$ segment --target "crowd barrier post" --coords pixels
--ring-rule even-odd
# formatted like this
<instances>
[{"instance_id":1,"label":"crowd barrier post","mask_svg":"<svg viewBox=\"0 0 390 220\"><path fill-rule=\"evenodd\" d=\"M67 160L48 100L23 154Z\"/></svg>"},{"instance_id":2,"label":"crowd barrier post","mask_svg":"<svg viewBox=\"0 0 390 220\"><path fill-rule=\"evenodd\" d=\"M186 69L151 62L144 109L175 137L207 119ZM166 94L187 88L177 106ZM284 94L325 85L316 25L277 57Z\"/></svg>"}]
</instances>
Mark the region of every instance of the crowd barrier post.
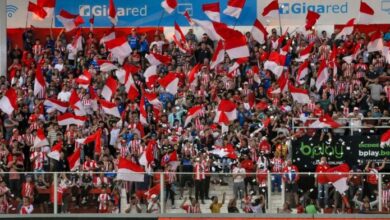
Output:
<instances>
[{"instance_id":1,"label":"crowd barrier post","mask_svg":"<svg viewBox=\"0 0 390 220\"><path fill-rule=\"evenodd\" d=\"M383 178L382 180L382 175L380 174L376 174L379 176L378 179L378 201L379 201L378 205L378 209L381 213L382 209L382 204L383 206L382 201L382 187L383 181L382 183Z\"/></svg>"},{"instance_id":2,"label":"crowd barrier post","mask_svg":"<svg viewBox=\"0 0 390 220\"><path fill-rule=\"evenodd\" d=\"M161 213L165 213L165 200L164 196L165 191L164 184L164 174L162 171L160 174L160 199Z\"/></svg>"},{"instance_id":3,"label":"crowd barrier post","mask_svg":"<svg viewBox=\"0 0 390 220\"><path fill-rule=\"evenodd\" d=\"M124 183L122 183L122 185L120 193L120 213L125 213L125 211L127 207L127 199L126 190L124 186Z\"/></svg>"},{"instance_id":4,"label":"crowd barrier post","mask_svg":"<svg viewBox=\"0 0 390 220\"><path fill-rule=\"evenodd\" d=\"M57 199L58 195L58 179L57 179L58 177L56 172L54 172L53 175L54 175L53 178L53 184L54 190L52 191L54 191L53 195L54 199L53 204L53 210L54 214L57 214L58 212L58 203Z\"/></svg>"},{"instance_id":5,"label":"crowd barrier post","mask_svg":"<svg viewBox=\"0 0 390 220\"><path fill-rule=\"evenodd\" d=\"M282 178L281 185L281 190L282 188L281 193L283 203L287 202L286 201L285 194L285 183L283 179Z\"/></svg>"},{"instance_id":6,"label":"crowd barrier post","mask_svg":"<svg viewBox=\"0 0 390 220\"><path fill-rule=\"evenodd\" d=\"M271 199L272 187L271 174L269 171L267 174L267 194L266 198L267 202L267 209L270 209L271 205L271 201L270 197Z\"/></svg>"}]
</instances>

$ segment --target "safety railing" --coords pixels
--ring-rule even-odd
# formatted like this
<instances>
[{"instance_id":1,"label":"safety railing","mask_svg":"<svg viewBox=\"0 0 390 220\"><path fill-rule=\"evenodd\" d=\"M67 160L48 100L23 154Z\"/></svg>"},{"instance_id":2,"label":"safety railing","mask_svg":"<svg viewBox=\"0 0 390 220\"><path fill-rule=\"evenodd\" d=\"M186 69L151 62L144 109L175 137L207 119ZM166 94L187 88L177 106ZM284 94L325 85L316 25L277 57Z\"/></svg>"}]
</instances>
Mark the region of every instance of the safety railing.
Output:
<instances>
[{"instance_id":1,"label":"safety railing","mask_svg":"<svg viewBox=\"0 0 390 220\"><path fill-rule=\"evenodd\" d=\"M204 177L191 173L178 173L168 172L144 173L144 182L135 182L118 180L116 172L101 173L97 172L57 173L53 172L37 173L2 173L0 184L0 212L12 214L28 214L33 207L32 213L129 213L133 214L146 213L165 213L169 214L190 213L271 213L300 213L305 212L310 214L319 213L381 213L390 209L390 173L365 172L351 173L309 173L271 173L266 170L248 173L243 169L235 169L233 173L215 172L206 173Z\"/></svg>"}]
</instances>

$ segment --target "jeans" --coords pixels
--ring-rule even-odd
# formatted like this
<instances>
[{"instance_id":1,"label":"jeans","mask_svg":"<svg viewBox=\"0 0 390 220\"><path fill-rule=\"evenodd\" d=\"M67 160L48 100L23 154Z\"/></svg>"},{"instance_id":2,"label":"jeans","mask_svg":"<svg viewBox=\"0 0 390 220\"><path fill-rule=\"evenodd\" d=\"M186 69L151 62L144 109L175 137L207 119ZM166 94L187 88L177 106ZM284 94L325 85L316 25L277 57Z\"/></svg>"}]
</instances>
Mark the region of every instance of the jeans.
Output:
<instances>
[{"instance_id":1,"label":"jeans","mask_svg":"<svg viewBox=\"0 0 390 220\"><path fill-rule=\"evenodd\" d=\"M273 174L271 178L272 186L272 192L275 192L275 185L277 188L278 192L281 192L281 182L282 184L281 180L282 178L280 174L274 174L274 176Z\"/></svg>"},{"instance_id":2,"label":"jeans","mask_svg":"<svg viewBox=\"0 0 390 220\"><path fill-rule=\"evenodd\" d=\"M234 182L233 185L233 193L235 198L238 199L242 199L243 197L243 195L245 191L245 185L243 181L241 182Z\"/></svg>"},{"instance_id":3,"label":"jeans","mask_svg":"<svg viewBox=\"0 0 390 220\"><path fill-rule=\"evenodd\" d=\"M318 202L321 204L322 199L324 203L322 203L326 206L328 206L329 190L329 184L318 184L318 188L317 186L318 192Z\"/></svg>"}]
</instances>

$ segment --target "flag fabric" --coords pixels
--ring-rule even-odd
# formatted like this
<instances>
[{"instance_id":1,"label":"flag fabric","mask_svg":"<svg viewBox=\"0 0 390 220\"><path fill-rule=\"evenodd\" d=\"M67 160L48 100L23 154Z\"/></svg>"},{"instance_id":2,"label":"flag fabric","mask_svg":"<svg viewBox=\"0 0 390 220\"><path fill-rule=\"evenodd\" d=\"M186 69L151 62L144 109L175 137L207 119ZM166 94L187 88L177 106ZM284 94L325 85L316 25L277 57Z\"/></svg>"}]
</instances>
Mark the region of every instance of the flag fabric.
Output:
<instances>
[{"instance_id":1,"label":"flag fabric","mask_svg":"<svg viewBox=\"0 0 390 220\"><path fill-rule=\"evenodd\" d=\"M225 14L234 17L237 19L239 18L242 10L245 4L246 0L229 0L227 4L227 8L222 12Z\"/></svg>"},{"instance_id":2,"label":"flag fabric","mask_svg":"<svg viewBox=\"0 0 390 220\"><path fill-rule=\"evenodd\" d=\"M74 171L78 169L80 165L80 157L81 153L80 148L76 148L73 154L68 157L67 159L69 164L70 170L70 171Z\"/></svg>"},{"instance_id":3,"label":"flag fabric","mask_svg":"<svg viewBox=\"0 0 390 220\"><path fill-rule=\"evenodd\" d=\"M203 12L206 14L209 19L216 22L220 22L220 6L219 2L213 2L215 3L211 3L203 4L202 7Z\"/></svg>"},{"instance_id":4,"label":"flag fabric","mask_svg":"<svg viewBox=\"0 0 390 220\"><path fill-rule=\"evenodd\" d=\"M307 104L311 102L308 91L304 89L294 87L293 85L289 85L289 90L292 96L294 101L301 104Z\"/></svg>"},{"instance_id":5,"label":"flag fabric","mask_svg":"<svg viewBox=\"0 0 390 220\"><path fill-rule=\"evenodd\" d=\"M139 95L138 88L137 88L132 76L130 72L126 72L125 83L125 88L128 95L128 99L132 101L134 101Z\"/></svg>"},{"instance_id":6,"label":"flag fabric","mask_svg":"<svg viewBox=\"0 0 390 220\"><path fill-rule=\"evenodd\" d=\"M191 121L193 119L197 117L201 114L203 110L203 106L201 105L197 105L192 107L188 110L187 114L187 118L186 116L184 127L186 127Z\"/></svg>"},{"instance_id":7,"label":"flag fabric","mask_svg":"<svg viewBox=\"0 0 390 220\"><path fill-rule=\"evenodd\" d=\"M131 75L137 73L139 71L139 67L137 67L131 64L124 64L121 69L116 70L115 74L118 80L121 84L126 84L129 75Z\"/></svg>"},{"instance_id":8,"label":"flag fabric","mask_svg":"<svg viewBox=\"0 0 390 220\"><path fill-rule=\"evenodd\" d=\"M275 52L271 52L271 53L267 61L265 62L264 63L264 68L269 70L273 73L274 73L277 78L279 78L281 75L283 71L283 65L284 63L281 58L281 54L280 56L279 53Z\"/></svg>"},{"instance_id":9,"label":"flag fabric","mask_svg":"<svg viewBox=\"0 0 390 220\"><path fill-rule=\"evenodd\" d=\"M94 19L95 19L94 15L92 15L89 20L90 26L90 31L93 32L94 23Z\"/></svg>"},{"instance_id":10,"label":"flag fabric","mask_svg":"<svg viewBox=\"0 0 390 220\"><path fill-rule=\"evenodd\" d=\"M119 37L109 41L105 42L105 45L107 49L111 52L112 57L117 59L120 64L123 64L124 60L131 54L132 50L128 42L127 38L123 37Z\"/></svg>"},{"instance_id":11,"label":"flag fabric","mask_svg":"<svg viewBox=\"0 0 390 220\"><path fill-rule=\"evenodd\" d=\"M140 157L139 162L142 165L146 167L148 167L154 160L154 155L153 153L154 149L154 145L153 141L149 141L146 146L145 150Z\"/></svg>"},{"instance_id":12,"label":"flag fabric","mask_svg":"<svg viewBox=\"0 0 390 220\"><path fill-rule=\"evenodd\" d=\"M308 10L306 17L306 23L305 28L306 30L310 30L316 23L319 18L320 18L320 14L314 11Z\"/></svg>"},{"instance_id":13,"label":"flag fabric","mask_svg":"<svg viewBox=\"0 0 390 220\"><path fill-rule=\"evenodd\" d=\"M92 78L92 77L91 73L87 70L85 69L82 75L79 76L75 81L75 82L80 85L79 86L85 89L87 89L89 86L91 82Z\"/></svg>"},{"instance_id":14,"label":"flag fabric","mask_svg":"<svg viewBox=\"0 0 390 220\"><path fill-rule=\"evenodd\" d=\"M390 62L390 41L386 43L385 42L382 53L385 58L387 63L389 64Z\"/></svg>"},{"instance_id":15,"label":"flag fabric","mask_svg":"<svg viewBox=\"0 0 390 220\"><path fill-rule=\"evenodd\" d=\"M148 124L147 119L147 113L145 107L145 99L143 95L140 100L139 106L140 114L140 121L143 125L147 125Z\"/></svg>"},{"instance_id":16,"label":"flag fabric","mask_svg":"<svg viewBox=\"0 0 390 220\"><path fill-rule=\"evenodd\" d=\"M40 93L45 92L46 84L42 71L41 67L39 64L36 69L35 75L34 86L34 96L36 96Z\"/></svg>"},{"instance_id":17,"label":"flag fabric","mask_svg":"<svg viewBox=\"0 0 390 220\"><path fill-rule=\"evenodd\" d=\"M196 75L200 72L202 65L203 64L199 63L195 65L188 74L188 83L191 84L195 81Z\"/></svg>"},{"instance_id":18,"label":"flag fabric","mask_svg":"<svg viewBox=\"0 0 390 220\"><path fill-rule=\"evenodd\" d=\"M310 55L314 45L314 41L313 43L310 43L307 47L300 51L299 56L299 58L297 58L297 61L303 61L309 58Z\"/></svg>"},{"instance_id":19,"label":"flag fabric","mask_svg":"<svg viewBox=\"0 0 390 220\"><path fill-rule=\"evenodd\" d=\"M118 107L115 103L107 101L103 99L100 99L99 101L100 105L103 110L105 114L111 115L115 117L121 118L121 116Z\"/></svg>"},{"instance_id":20,"label":"flag fabric","mask_svg":"<svg viewBox=\"0 0 390 220\"><path fill-rule=\"evenodd\" d=\"M390 129L388 130L383 134L381 136L380 141L380 145L382 148L386 146L390 146Z\"/></svg>"},{"instance_id":21,"label":"flag fabric","mask_svg":"<svg viewBox=\"0 0 390 220\"><path fill-rule=\"evenodd\" d=\"M56 16L59 21L61 22L64 27L66 32L69 32L75 29L85 22L84 21L82 17L78 15L72 14L62 9L59 14L59 15Z\"/></svg>"},{"instance_id":22,"label":"flag fabric","mask_svg":"<svg viewBox=\"0 0 390 220\"><path fill-rule=\"evenodd\" d=\"M161 190L161 186L159 182L158 184L155 185L147 191L143 193L143 197L144 195L148 200L152 198L153 195L157 196L160 195Z\"/></svg>"},{"instance_id":23,"label":"flag fabric","mask_svg":"<svg viewBox=\"0 0 390 220\"><path fill-rule=\"evenodd\" d=\"M309 70L309 62L310 61L306 60L304 62L300 64L299 69L298 67L297 75L296 79L297 83L301 85L305 83L305 78L308 74Z\"/></svg>"},{"instance_id":24,"label":"flag fabric","mask_svg":"<svg viewBox=\"0 0 390 220\"><path fill-rule=\"evenodd\" d=\"M334 121L332 117L328 115L323 115L325 116L322 116L311 124L308 126L311 128L337 128L341 126L340 124L335 121Z\"/></svg>"},{"instance_id":25,"label":"flag fabric","mask_svg":"<svg viewBox=\"0 0 390 220\"><path fill-rule=\"evenodd\" d=\"M168 56L166 56L154 53L150 53L150 54L145 55L145 57L151 65L158 65L162 64L169 65L171 62L171 58Z\"/></svg>"},{"instance_id":26,"label":"flag fabric","mask_svg":"<svg viewBox=\"0 0 390 220\"><path fill-rule=\"evenodd\" d=\"M205 20L192 19L192 20L196 26L197 25L200 26L203 30L208 36L211 40L216 41L217 41L223 38L217 33L217 32L214 26L214 24L217 22L213 22Z\"/></svg>"},{"instance_id":27,"label":"flag fabric","mask_svg":"<svg viewBox=\"0 0 390 220\"><path fill-rule=\"evenodd\" d=\"M358 24L369 24L371 23L375 13L372 7L369 6L366 2L360 1L360 8L358 18Z\"/></svg>"},{"instance_id":28,"label":"flag fabric","mask_svg":"<svg viewBox=\"0 0 390 220\"><path fill-rule=\"evenodd\" d=\"M234 121L237 117L237 111L236 109L237 107L235 103L229 100L221 100L218 106L217 111L218 111L216 117L217 118L219 118L221 114L223 119L225 117L230 121Z\"/></svg>"},{"instance_id":29,"label":"flag fabric","mask_svg":"<svg viewBox=\"0 0 390 220\"><path fill-rule=\"evenodd\" d=\"M143 75L144 75L145 79L146 85L149 89L154 87L158 79L157 70L157 66L155 65L151 65L153 66L149 66L145 71Z\"/></svg>"},{"instance_id":30,"label":"flag fabric","mask_svg":"<svg viewBox=\"0 0 390 220\"><path fill-rule=\"evenodd\" d=\"M74 55L76 55L78 52L83 50L83 38L82 34L81 29L77 29L76 35L75 35L71 45L72 46L72 50L69 52L72 53Z\"/></svg>"},{"instance_id":31,"label":"flag fabric","mask_svg":"<svg viewBox=\"0 0 390 220\"><path fill-rule=\"evenodd\" d=\"M353 18L354 19L350 19L344 26L341 30L335 37L336 41L338 39L340 39L344 36L345 36L349 35L353 33L355 23L355 19Z\"/></svg>"},{"instance_id":32,"label":"flag fabric","mask_svg":"<svg viewBox=\"0 0 390 220\"><path fill-rule=\"evenodd\" d=\"M135 182L144 182L144 169L140 166L136 164L131 161L121 157L122 158L119 158L117 175L117 179L120 180Z\"/></svg>"},{"instance_id":33,"label":"flag fabric","mask_svg":"<svg viewBox=\"0 0 390 220\"><path fill-rule=\"evenodd\" d=\"M69 99L69 105L74 111L76 115L81 116L85 116L86 114L83 104L80 99L78 95L75 90L73 90Z\"/></svg>"},{"instance_id":34,"label":"flag fabric","mask_svg":"<svg viewBox=\"0 0 390 220\"><path fill-rule=\"evenodd\" d=\"M247 45L246 37L245 36L241 34L241 36L235 36L229 39L226 39L225 44L225 48L226 52L230 58L230 59L234 59L246 57L249 57L249 49Z\"/></svg>"},{"instance_id":35,"label":"flag fabric","mask_svg":"<svg viewBox=\"0 0 390 220\"><path fill-rule=\"evenodd\" d=\"M85 122L86 122L88 118L85 116L78 116L71 113L64 113L66 114L61 114L57 116L57 119L58 125L63 126L71 125L72 124L80 126L83 126Z\"/></svg>"},{"instance_id":36,"label":"flag fabric","mask_svg":"<svg viewBox=\"0 0 390 220\"><path fill-rule=\"evenodd\" d=\"M163 167L165 165L164 162L170 165L172 170L177 170L177 168L180 164L181 162L178 160L177 151L175 150L169 154L167 161L161 161Z\"/></svg>"},{"instance_id":37,"label":"flag fabric","mask_svg":"<svg viewBox=\"0 0 390 220\"><path fill-rule=\"evenodd\" d=\"M43 7L39 6L38 5L31 2L29 2L28 7L28 12L32 13L33 15L33 19L38 20L42 20L46 18L47 17L47 13L44 9Z\"/></svg>"},{"instance_id":38,"label":"flag fabric","mask_svg":"<svg viewBox=\"0 0 390 220\"><path fill-rule=\"evenodd\" d=\"M188 10L184 10L186 11L183 13L183 15L191 26L195 25L190 16Z\"/></svg>"},{"instance_id":39,"label":"flag fabric","mask_svg":"<svg viewBox=\"0 0 390 220\"><path fill-rule=\"evenodd\" d=\"M317 73L317 77L315 85L318 91L325 83L326 83L329 77L329 75L326 61L324 60L323 59L320 65Z\"/></svg>"},{"instance_id":40,"label":"flag fabric","mask_svg":"<svg viewBox=\"0 0 390 220\"><path fill-rule=\"evenodd\" d=\"M42 128L39 128L36 133L36 135L34 139L33 149L34 148L36 148L45 146L49 145L49 143L46 137Z\"/></svg>"},{"instance_id":41,"label":"flag fabric","mask_svg":"<svg viewBox=\"0 0 390 220\"><path fill-rule=\"evenodd\" d=\"M268 37L268 33L266 29L261 22L257 19L256 19L253 26L251 30L251 34L252 36L258 43L263 44L265 43Z\"/></svg>"},{"instance_id":42,"label":"flag fabric","mask_svg":"<svg viewBox=\"0 0 390 220\"><path fill-rule=\"evenodd\" d=\"M164 0L161 4L161 5L168 14L170 14L174 11L177 6L177 0Z\"/></svg>"},{"instance_id":43,"label":"flag fabric","mask_svg":"<svg viewBox=\"0 0 390 220\"><path fill-rule=\"evenodd\" d=\"M108 19L109 17L110 22L114 25L116 25L118 21L117 13L116 10L114 2L114 0L109 0Z\"/></svg>"},{"instance_id":44,"label":"flag fabric","mask_svg":"<svg viewBox=\"0 0 390 220\"><path fill-rule=\"evenodd\" d=\"M105 72L110 72L110 71L118 69L118 67L111 62L107 60L98 60L97 62L100 68L100 71Z\"/></svg>"},{"instance_id":45,"label":"flag fabric","mask_svg":"<svg viewBox=\"0 0 390 220\"><path fill-rule=\"evenodd\" d=\"M109 32L105 33L104 35L99 42L100 46L101 45L107 42L115 39L116 37L115 27L113 26L114 27L110 28Z\"/></svg>"},{"instance_id":46,"label":"flag fabric","mask_svg":"<svg viewBox=\"0 0 390 220\"><path fill-rule=\"evenodd\" d=\"M351 64L353 60L357 60L357 58L361 52L361 45L359 42L354 48L351 55L343 57L343 60L349 64ZM336 47L332 52L333 54L333 51L337 51ZM334 57L334 63L335 61L336 57L335 59Z\"/></svg>"},{"instance_id":47,"label":"flag fabric","mask_svg":"<svg viewBox=\"0 0 390 220\"><path fill-rule=\"evenodd\" d=\"M279 5L278 0L274 0L268 4L263 10L262 15L264 17L269 17L276 18L278 16L279 10Z\"/></svg>"},{"instance_id":48,"label":"flag fabric","mask_svg":"<svg viewBox=\"0 0 390 220\"><path fill-rule=\"evenodd\" d=\"M176 75L176 74L170 72L164 77L159 80L159 84L169 93L173 95L176 95L178 89L178 85L179 79Z\"/></svg>"},{"instance_id":49,"label":"flag fabric","mask_svg":"<svg viewBox=\"0 0 390 220\"><path fill-rule=\"evenodd\" d=\"M104 99L108 101L110 101L112 96L116 93L117 86L118 88L117 81L111 76L109 76L106 80L106 82L102 90L101 94Z\"/></svg>"},{"instance_id":50,"label":"flag fabric","mask_svg":"<svg viewBox=\"0 0 390 220\"><path fill-rule=\"evenodd\" d=\"M153 92L146 92L143 94L147 101L154 106L159 107L163 106L162 105L162 101L161 103L159 99L158 98L158 94Z\"/></svg>"},{"instance_id":51,"label":"flag fabric","mask_svg":"<svg viewBox=\"0 0 390 220\"><path fill-rule=\"evenodd\" d=\"M47 156L55 160L59 161L60 159L60 154L62 150L62 145L63 145L62 141L57 142L55 145L54 144L51 148L51 152L48 153Z\"/></svg>"},{"instance_id":52,"label":"flag fabric","mask_svg":"<svg viewBox=\"0 0 390 220\"><path fill-rule=\"evenodd\" d=\"M18 108L17 99L17 94L14 88L9 88L0 100L0 110L7 114L12 114L12 112Z\"/></svg>"},{"instance_id":53,"label":"flag fabric","mask_svg":"<svg viewBox=\"0 0 390 220\"><path fill-rule=\"evenodd\" d=\"M45 106L50 106L48 107L53 108L63 113L66 111L69 106L69 104L68 103L62 102L56 99L50 98L49 98L45 100L44 103Z\"/></svg>"},{"instance_id":54,"label":"flag fabric","mask_svg":"<svg viewBox=\"0 0 390 220\"><path fill-rule=\"evenodd\" d=\"M82 138L76 139L76 143L77 142L84 145L94 142L95 142L95 149L94 147L95 154L100 154L101 152L101 139L102 131L103 130L99 129L94 133L90 135L85 138Z\"/></svg>"},{"instance_id":55,"label":"flag fabric","mask_svg":"<svg viewBox=\"0 0 390 220\"><path fill-rule=\"evenodd\" d=\"M56 0L37 0L37 5L41 7L45 10L47 14L46 18L49 17L51 17L53 14L56 3Z\"/></svg>"},{"instance_id":56,"label":"flag fabric","mask_svg":"<svg viewBox=\"0 0 390 220\"><path fill-rule=\"evenodd\" d=\"M238 158L238 157L233 147L229 144L224 147L225 146L213 146L214 150L211 150L209 153L219 156L221 158L226 157L234 160Z\"/></svg>"},{"instance_id":57,"label":"flag fabric","mask_svg":"<svg viewBox=\"0 0 390 220\"><path fill-rule=\"evenodd\" d=\"M214 69L218 64L223 62L225 58L225 51L224 47L223 42L222 40L219 40L215 51L211 60L210 69Z\"/></svg>"},{"instance_id":58,"label":"flag fabric","mask_svg":"<svg viewBox=\"0 0 390 220\"><path fill-rule=\"evenodd\" d=\"M342 164L335 167L330 168L325 172L327 173L325 176L327 179L329 183L331 183L340 194L344 194L344 193L348 188L347 179L350 174L350 167L345 163Z\"/></svg>"},{"instance_id":59,"label":"flag fabric","mask_svg":"<svg viewBox=\"0 0 390 220\"><path fill-rule=\"evenodd\" d=\"M370 36L370 40L367 45L367 52L383 51L384 46L381 32L380 31L376 31Z\"/></svg>"},{"instance_id":60,"label":"flag fabric","mask_svg":"<svg viewBox=\"0 0 390 220\"><path fill-rule=\"evenodd\" d=\"M280 92L282 93L287 92L289 87L288 88L289 83L288 76L287 72L285 72L280 75L280 76L277 80L278 86L279 84Z\"/></svg>"},{"instance_id":61,"label":"flag fabric","mask_svg":"<svg viewBox=\"0 0 390 220\"><path fill-rule=\"evenodd\" d=\"M175 31L174 32L174 36L178 42L185 44L186 42L186 40L185 36L182 31L180 27L177 23L176 21L174 24Z\"/></svg>"}]
</instances>

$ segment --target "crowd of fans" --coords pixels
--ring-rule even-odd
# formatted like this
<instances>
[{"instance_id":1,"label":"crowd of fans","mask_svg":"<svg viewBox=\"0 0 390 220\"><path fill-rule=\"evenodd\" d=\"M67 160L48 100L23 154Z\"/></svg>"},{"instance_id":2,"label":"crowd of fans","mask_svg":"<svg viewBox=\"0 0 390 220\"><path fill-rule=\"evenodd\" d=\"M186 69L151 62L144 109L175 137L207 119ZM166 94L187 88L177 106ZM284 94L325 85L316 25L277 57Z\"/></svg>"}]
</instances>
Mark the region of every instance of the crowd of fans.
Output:
<instances>
[{"instance_id":1,"label":"crowd of fans","mask_svg":"<svg viewBox=\"0 0 390 220\"><path fill-rule=\"evenodd\" d=\"M226 54L224 62L212 70L209 65L215 49L215 43L205 34L197 37L191 29L186 34L186 53L182 52L173 42L169 42L162 33L156 32L154 36L148 36L133 29L127 38L133 52L124 62L140 67L139 72L132 75L140 95L144 90L157 93L162 106L157 110L146 101L147 125L140 124L139 97L133 102L128 100L122 84L112 99L118 106L122 119L107 115L100 109L92 108L91 89L99 95L108 76L116 77L114 72L101 72L97 60L110 58L109 53L93 33L84 33L83 50L73 55L72 37L62 31L59 36L47 36L44 40L35 38L35 29L27 29L23 35L23 45L16 45L9 38L8 53L9 66L7 77L1 76L0 81L2 95L10 86L17 90L18 108L11 115L1 114L0 139L0 170L12 173L0 174L0 213L17 212L24 214L35 212L49 212L54 200L53 185L57 184L58 208L60 212L68 212L71 203L80 209L92 200L98 203L97 211L103 213L117 213L120 207L120 189L125 186L128 196L127 213L160 213L161 205L157 194L147 196L143 193L160 182L159 175L146 175L144 183L119 182L114 178L119 157L124 157L137 163L146 146L154 144L152 171L164 172L166 193L163 198L171 200L170 209L179 205L187 213L209 212L200 208L205 200L212 199L210 211L218 214L225 201L225 194L220 202L209 190L211 184L230 185L234 196L227 205L229 212L265 213L267 194L267 172L279 172L287 175L272 175L272 192L282 192L281 183L285 181L288 200L278 212L290 214L292 205L300 212L315 213L321 208L342 206L351 209L354 203L363 211L377 209L377 174L385 165L379 166L367 163L367 167L356 167L355 171L364 171L368 173L366 184L362 176L350 176L347 197L331 190L332 186L317 177L318 199L299 191L299 169L293 164L291 140L307 135L326 140L338 135L351 135L347 129L293 129L293 126L308 126L303 118L320 116L327 114L343 125L348 125L349 121L341 118L353 117L354 126L390 126L390 120L361 120L365 117L389 117L390 85L390 66L380 52L367 53L365 49L368 41L367 34L357 32L340 40L334 40L334 34L313 31L308 34L297 33L288 34L281 45L274 46L279 37L274 28L266 43L261 46L246 32L250 58L232 73L228 70L234 63ZM264 69L263 65L271 51L278 50L285 45L287 39L292 39L285 66L290 82L297 86L296 75L299 64L296 60L300 51L311 43L315 45L309 58L310 71L301 87L310 91L311 103L305 105L294 102L289 92L273 93L278 87L274 74ZM43 103L46 98L53 98L67 102L73 89L77 92L88 114L88 120L84 126L59 126L56 120L57 111L48 112ZM158 65L159 78L172 71L179 79L179 89L176 95L168 94L158 84L152 88L146 88L143 72L149 65L145 57L150 51L172 57L170 65ZM228 125L228 131L214 122L216 107L220 99L229 99L237 104L237 119ZM319 61L329 58L334 43L337 49L337 72L333 73L332 66L329 66L330 77L326 84L318 91L315 86ZM93 145L78 145L75 140L93 133L102 128L102 154L95 154ZM47 84L44 94L33 96L34 76L38 63L41 67ZM88 173L80 174L67 174L70 168L67 159L79 146L82 150L79 170ZM184 128L184 123L187 110L198 103L204 106L203 113ZM238 158L220 157L209 153L216 146L233 147ZM32 149L37 128L43 128L50 146ZM162 162L164 156L176 150L181 163L176 170ZM74 80L87 69L92 75L91 87L83 89ZM196 77L195 87L188 84L187 73L198 63L202 64L201 72ZM59 142L63 143L59 162L47 157L50 147ZM362 51L354 62L348 64L341 58L352 53L358 41L362 44ZM59 172L58 183L53 183L53 177L44 171ZM323 172L329 167L323 157L318 165ZM357 127L354 132L359 134L368 132ZM176 175L176 172L194 172L194 174ZM182 204L174 204L177 198L182 199ZM248 105L250 99L256 100L254 105ZM103 174L92 174L91 171L99 171ZM33 171L33 175L24 175L28 171ZM184 189L189 190L187 197L184 193ZM388 202L383 206L389 210ZM231 172L232 176L222 175Z\"/></svg>"}]
</instances>

